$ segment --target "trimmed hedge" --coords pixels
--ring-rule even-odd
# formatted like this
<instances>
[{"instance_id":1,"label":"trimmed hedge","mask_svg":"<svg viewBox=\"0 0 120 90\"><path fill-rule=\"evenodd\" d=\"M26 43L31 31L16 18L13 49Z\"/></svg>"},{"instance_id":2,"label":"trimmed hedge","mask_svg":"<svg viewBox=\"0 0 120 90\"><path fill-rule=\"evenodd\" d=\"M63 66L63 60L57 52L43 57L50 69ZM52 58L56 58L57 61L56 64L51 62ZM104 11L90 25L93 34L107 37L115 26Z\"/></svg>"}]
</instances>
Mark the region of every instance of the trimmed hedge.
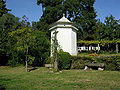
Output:
<instances>
[{"instance_id":1,"label":"trimmed hedge","mask_svg":"<svg viewBox=\"0 0 120 90\"><path fill-rule=\"evenodd\" d=\"M105 65L105 70L118 71L120 71L120 56L93 56L89 57L87 56L85 57L81 56L83 57L79 56L73 56L72 55L71 60L72 58L71 69L84 69L85 65L85 63L91 62L92 64L92 62L97 63L104 63Z\"/></svg>"},{"instance_id":2,"label":"trimmed hedge","mask_svg":"<svg viewBox=\"0 0 120 90\"><path fill-rule=\"evenodd\" d=\"M71 55L70 54L66 52L60 51L59 54L59 69L70 69L71 63Z\"/></svg>"},{"instance_id":3,"label":"trimmed hedge","mask_svg":"<svg viewBox=\"0 0 120 90\"><path fill-rule=\"evenodd\" d=\"M71 65L71 55L70 54L66 52L60 51L58 54L58 67L60 70L65 69L70 69ZM53 64L54 66L54 57L50 57L46 59L45 63L48 64Z\"/></svg>"}]
</instances>

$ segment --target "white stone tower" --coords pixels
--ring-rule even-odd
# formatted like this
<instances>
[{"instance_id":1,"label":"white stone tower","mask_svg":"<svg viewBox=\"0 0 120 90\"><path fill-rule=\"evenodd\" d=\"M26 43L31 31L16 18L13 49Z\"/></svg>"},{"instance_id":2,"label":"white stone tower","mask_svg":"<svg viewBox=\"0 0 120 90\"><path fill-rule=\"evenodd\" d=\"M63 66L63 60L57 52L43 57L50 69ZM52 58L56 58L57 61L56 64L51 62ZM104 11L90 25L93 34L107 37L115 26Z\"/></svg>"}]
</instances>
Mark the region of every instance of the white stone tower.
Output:
<instances>
[{"instance_id":1,"label":"white stone tower","mask_svg":"<svg viewBox=\"0 0 120 90\"><path fill-rule=\"evenodd\" d=\"M63 17L52 25L52 26L49 30L51 31L51 39L53 38L52 37L55 35L53 33L56 31L58 31L57 36L58 44L59 44L61 49L65 52L67 52L71 55L77 55L77 36L76 32L78 29L74 26L75 25L71 22L66 18L65 19L65 15L63 15ZM52 43L52 39L51 41L51 45Z\"/></svg>"}]
</instances>

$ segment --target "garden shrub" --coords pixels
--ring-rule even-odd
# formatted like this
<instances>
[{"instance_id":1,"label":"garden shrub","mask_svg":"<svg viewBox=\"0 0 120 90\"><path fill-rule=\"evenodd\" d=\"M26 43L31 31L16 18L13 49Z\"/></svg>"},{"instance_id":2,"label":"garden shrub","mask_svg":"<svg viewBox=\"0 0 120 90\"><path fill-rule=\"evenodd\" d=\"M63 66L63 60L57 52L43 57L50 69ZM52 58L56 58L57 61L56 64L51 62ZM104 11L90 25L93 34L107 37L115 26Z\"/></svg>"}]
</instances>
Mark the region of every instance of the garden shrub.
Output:
<instances>
[{"instance_id":1,"label":"garden shrub","mask_svg":"<svg viewBox=\"0 0 120 90\"><path fill-rule=\"evenodd\" d=\"M92 62L93 62L92 58L88 57L84 57L76 56L72 56L71 58L72 62L71 65L71 69L83 69L85 67L85 63Z\"/></svg>"},{"instance_id":2,"label":"garden shrub","mask_svg":"<svg viewBox=\"0 0 120 90\"><path fill-rule=\"evenodd\" d=\"M58 65L59 63L58 68L61 69L70 69L71 63L71 55L70 54L66 52L60 51L58 54L58 62L59 60ZM46 64L54 64L54 57L48 57L45 61Z\"/></svg>"},{"instance_id":3,"label":"garden shrub","mask_svg":"<svg viewBox=\"0 0 120 90\"><path fill-rule=\"evenodd\" d=\"M79 56L72 56L71 58L72 60L71 69L84 69L85 65L85 63L104 63L105 65L105 70L118 71L120 71L120 56L96 56L92 57L84 56L85 57L81 56L83 57Z\"/></svg>"},{"instance_id":4,"label":"garden shrub","mask_svg":"<svg viewBox=\"0 0 120 90\"><path fill-rule=\"evenodd\" d=\"M120 70L119 66L120 67L119 61L120 63L120 56L103 56L105 57L102 56L100 57L96 57L97 61L101 63L104 63L105 65L105 70L118 71Z\"/></svg>"},{"instance_id":5,"label":"garden shrub","mask_svg":"<svg viewBox=\"0 0 120 90\"><path fill-rule=\"evenodd\" d=\"M53 64L54 62L54 61L53 57L49 57L45 60L45 64Z\"/></svg>"},{"instance_id":6,"label":"garden shrub","mask_svg":"<svg viewBox=\"0 0 120 90\"><path fill-rule=\"evenodd\" d=\"M59 55L59 69L70 69L71 63L71 55L70 54L66 52L60 51L58 57Z\"/></svg>"}]
</instances>

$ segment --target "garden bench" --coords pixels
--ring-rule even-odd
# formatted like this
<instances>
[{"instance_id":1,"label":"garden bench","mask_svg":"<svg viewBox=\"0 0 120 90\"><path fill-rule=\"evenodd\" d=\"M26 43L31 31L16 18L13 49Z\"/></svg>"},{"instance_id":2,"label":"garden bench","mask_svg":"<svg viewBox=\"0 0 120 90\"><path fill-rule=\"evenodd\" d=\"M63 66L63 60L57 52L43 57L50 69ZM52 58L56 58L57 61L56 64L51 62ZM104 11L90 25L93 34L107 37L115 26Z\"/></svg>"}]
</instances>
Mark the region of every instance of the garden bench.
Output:
<instances>
[{"instance_id":1,"label":"garden bench","mask_svg":"<svg viewBox=\"0 0 120 90\"><path fill-rule=\"evenodd\" d=\"M105 65L103 64L105 63L86 63L85 66L84 70L104 70Z\"/></svg>"},{"instance_id":2,"label":"garden bench","mask_svg":"<svg viewBox=\"0 0 120 90\"><path fill-rule=\"evenodd\" d=\"M38 69L34 67L28 65L27 70L28 68L28 72L32 71L33 70Z\"/></svg>"},{"instance_id":3,"label":"garden bench","mask_svg":"<svg viewBox=\"0 0 120 90\"><path fill-rule=\"evenodd\" d=\"M45 67L48 68L53 68L53 64L45 64Z\"/></svg>"}]
</instances>

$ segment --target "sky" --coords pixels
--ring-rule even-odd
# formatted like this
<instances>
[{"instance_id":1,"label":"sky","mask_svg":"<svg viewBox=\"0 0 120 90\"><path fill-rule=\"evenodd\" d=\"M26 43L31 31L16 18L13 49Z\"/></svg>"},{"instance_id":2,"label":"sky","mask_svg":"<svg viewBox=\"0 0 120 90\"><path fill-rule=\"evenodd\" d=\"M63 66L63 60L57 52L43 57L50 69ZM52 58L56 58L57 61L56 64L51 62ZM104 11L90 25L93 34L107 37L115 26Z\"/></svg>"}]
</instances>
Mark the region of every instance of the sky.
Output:
<instances>
[{"instance_id":1,"label":"sky","mask_svg":"<svg viewBox=\"0 0 120 90\"><path fill-rule=\"evenodd\" d=\"M6 2L7 8L13 10L9 12L11 13L17 17L21 17L20 18L25 15L27 16L29 21L31 22L34 21L39 21L40 18L42 14L42 10L41 6L39 6L36 4L37 0L6 0ZM96 0L95 4L94 5L95 10L97 13L97 17L95 18L100 19L100 21L104 22L105 17L110 15L112 14L115 18L116 19L120 19L120 0Z\"/></svg>"},{"instance_id":2,"label":"sky","mask_svg":"<svg viewBox=\"0 0 120 90\"><path fill-rule=\"evenodd\" d=\"M120 19L120 0L96 0L95 5L94 3L94 7L97 13L97 19L100 19L103 23L105 18L107 16L113 15L115 18L116 19Z\"/></svg>"},{"instance_id":3,"label":"sky","mask_svg":"<svg viewBox=\"0 0 120 90\"><path fill-rule=\"evenodd\" d=\"M39 7L36 3L37 0L6 0L6 6L7 8L13 10L9 12L11 13L17 17L20 17L21 18L25 15L31 23L33 21L38 21L42 14L42 9L40 5Z\"/></svg>"}]
</instances>

